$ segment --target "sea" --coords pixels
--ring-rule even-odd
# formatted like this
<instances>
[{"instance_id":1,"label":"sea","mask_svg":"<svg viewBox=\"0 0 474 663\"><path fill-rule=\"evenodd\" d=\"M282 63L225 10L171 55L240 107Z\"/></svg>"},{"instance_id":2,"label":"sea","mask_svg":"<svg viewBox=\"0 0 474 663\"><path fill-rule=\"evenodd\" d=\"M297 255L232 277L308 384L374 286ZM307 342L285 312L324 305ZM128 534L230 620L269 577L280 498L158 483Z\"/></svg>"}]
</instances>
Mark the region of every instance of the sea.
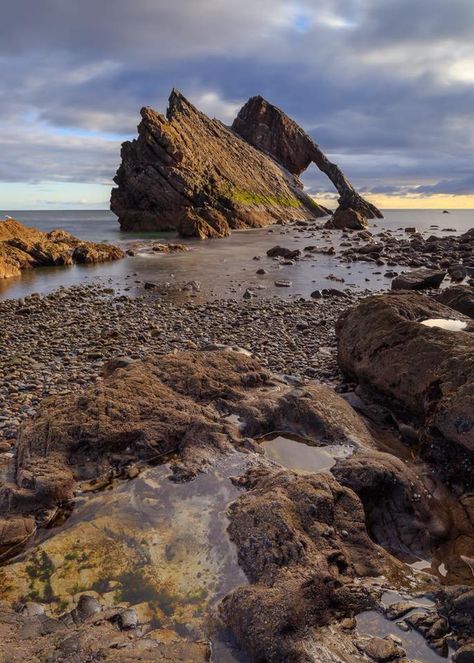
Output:
<instances>
[{"instance_id":1,"label":"sea","mask_svg":"<svg viewBox=\"0 0 474 663\"><path fill-rule=\"evenodd\" d=\"M177 238L176 233L121 233L116 215L106 210L0 210L0 219L10 216L29 226L45 231L61 228L84 240L113 243L128 249L132 244L146 248L135 250L135 255L112 263L66 267L41 268L27 271L19 277L0 281L0 299L25 297L33 293L46 294L59 288L80 284L97 284L113 287L117 294L124 293L134 296L143 294L145 281L156 284L162 296L164 289L176 295L189 280L198 282L199 292L194 294L197 300L230 297L239 299L249 287L257 297L277 297L284 298L307 297L315 290L328 287L351 288L362 292L385 289L390 283L389 278L384 276L384 269L372 264L341 264L337 258L317 253L310 258L297 261L294 265L281 266L277 261L267 258L266 251L277 244L293 249L302 249L309 244L323 246L337 245L340 240L340 233L309 232L298 226L273 226L269 228L235 231L227 238L203 241ZM375 234L387 229L402 237L406 227L413 226L425 236L464 232L474 226L474 209L451 210L445 215L442 210L405 210L383 210L384 218L370 221L370 230ZM160 240L184 242L189 251L166 255L147 251L146 246ZM255 274L260 267L268 273L261 275ZM290 283L286 286L276 285L276 281Z\"/></svg>"}]
</instances>

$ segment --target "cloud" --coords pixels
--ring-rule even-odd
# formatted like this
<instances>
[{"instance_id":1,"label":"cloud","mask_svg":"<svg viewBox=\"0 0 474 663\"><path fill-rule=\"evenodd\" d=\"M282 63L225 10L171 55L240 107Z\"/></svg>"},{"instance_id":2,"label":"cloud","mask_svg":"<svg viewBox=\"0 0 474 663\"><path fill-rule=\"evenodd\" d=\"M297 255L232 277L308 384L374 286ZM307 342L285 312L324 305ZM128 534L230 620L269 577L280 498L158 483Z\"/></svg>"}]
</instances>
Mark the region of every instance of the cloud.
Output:
<instances>
[{"instance_id":1,"label":"cloud","mask_svg":"<svg viewBox=\"0 0 474 663\"><path fill-rule=\"evenodd\" d=\"M248 97L259 92L294 116L362 190L384 193L412 190L428 196L440 193L474 193L472 173L474 86L474 3L470 0L324 0L271 0L228 2L221 0L113 0L83 0L78 4L47 0L18 0L3 7L0 28L1 105L0 110L0 182L51 182L110 183L118 163L120 142L135 135L141 105L150 105L164 112L170 88L176 86L205 112L228 123ZM327 181L312 169L304 180L313 191L326 191Z\"/></svg>"}]
</instances>

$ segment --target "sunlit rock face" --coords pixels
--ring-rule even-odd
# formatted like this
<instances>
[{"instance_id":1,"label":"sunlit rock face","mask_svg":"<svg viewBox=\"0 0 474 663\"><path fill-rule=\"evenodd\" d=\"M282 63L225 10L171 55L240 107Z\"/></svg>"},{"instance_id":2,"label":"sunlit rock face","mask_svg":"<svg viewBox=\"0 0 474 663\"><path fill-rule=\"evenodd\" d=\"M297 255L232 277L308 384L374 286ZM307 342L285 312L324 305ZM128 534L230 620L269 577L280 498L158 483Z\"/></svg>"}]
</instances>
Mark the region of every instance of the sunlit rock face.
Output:
<instances>
[{"instance_id":1,"label":"sunlit rock face","mask_svg":"<svg viewBox=\"0 0 474 663\"><path fill-rule=\"evenodd\" d=\"M330 161L318 146L300 126L280 109L258 95L249 99L239 112L232 126L233 130L251 144L270 155L294 175L300 175L312 162L327 176L339 193L339 206L334 217L340 220L334 227L342 228L347 227L360 228L366 225L367 218L382 218L382 213L375 206L361 197L338 166Z\"/></svg>"},{"instance_id":2,"label":"sunlit rock face","mask_svg":"<svg viewBox=\"0 0 474 663\"><path fill-rule=\"evenodd\" d=\"M66 265L103 262L120 259L125 255L122 250L115 246L103 243L95 243L81 240L62 230L54 230L47 233L25 226L17 220L10 218L0 222L0 279L18 276L24 271L36 267Z\"/></svg>"}]
</instances>

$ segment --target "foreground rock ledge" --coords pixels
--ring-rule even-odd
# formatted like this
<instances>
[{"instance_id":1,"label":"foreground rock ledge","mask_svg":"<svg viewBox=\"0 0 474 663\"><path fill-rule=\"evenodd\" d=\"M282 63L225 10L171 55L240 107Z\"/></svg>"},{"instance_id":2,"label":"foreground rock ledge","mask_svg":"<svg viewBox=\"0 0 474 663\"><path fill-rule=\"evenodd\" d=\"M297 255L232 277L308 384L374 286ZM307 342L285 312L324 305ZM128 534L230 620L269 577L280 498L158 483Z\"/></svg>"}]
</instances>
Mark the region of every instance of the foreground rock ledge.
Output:
<instances>
[{"instance_id":1,"label":"foreground rock ledge","mask_svg":"<svg viewBox=\"0 0 474 663\"><path fill-rule=\"evenodd\" d=\"M246 353L223 348L219 351L183 352L136 361L120 357L105 364L99 382L79 393L47 398L36 415L22 426L15 455L0 491L0 550L5 556L20 551L36 530L51 523L77 494L106 487L113 477L136 477L142 465L162 459L171 480L193 487L226 459L237 459L240 476L232 474L233 487L243 491L229 507L229 533L236 546L239 563L249 582L227 592L218 612L253 661L312 663L334 660L334 645L321 640L321 630L330 625L338 634L337 652L344 643L346 660L367 660L359 657L355 634L345 635L341 621L377 604L377 594L369 579L383 575L389 582L410 573L408 568L391 554L410 548L418 553L429 551L431 542L449 534L443 522L434 522L435 502L429 501L420 479L403 461L376 450L376 442L365 423L346 402L327 386L312 384L294 388L273 376ZM163 643L138 627L136 614L123 605L105 611L88 595L80 597L75 608L58 619L45 616L17 590L3 569L4 591L16 605L0 604L0 632L12 661L41 660L41 652L47 651L52 660L64 660L73 651L78 660L141 660L200 661L208 656L207 645L191 634ZM331 473L298 473L274 464L263 455L256 439L276 430L292 432L318 445L349 445L354 455L338 461ZM29 572L47 574L48 559L41 542L31 555L36 559ZM458 590L464 605L470 603L467 587ZM166 493L156 483L154 497L159 503ZM457 605L456 619L462 626L465 610ZM80 552L81 540L76 533L73 557ZM49 544L62 535L51 528ZM21 650L13 650L17 639L21 639ZM123 629L132 631L128 639L122 635ZM459 640L465 647L471 641L465 637ZM457 629L455 619L449 617L452 628ZM47 606L50 594L41 596ZM95 591L96 583L83 589Z\"/></svg>"},{"instance_id":2,"label":"foreground rock ledge","mask_svg":"<svg viewBox=\"0 0 474 663\"><path fill-rule=\"evenodd\" d=\"M471 320L458 311L420 293L394 293L370 296L356 306L343 313L337 324L338 348L338 361L343 371L357 379L362 387L369 391L372 397L384 402L403 420L412 417L419 428L420 452L443 470L443 476L468 487L473 485L474 449L474 338ZM455 331L422 325L421 321L430 319L456 319L467 323L464 331Z\"/></svg>"},{"instance_id":3,"label":"foreground rock ledge","mask_svg":"<svg viewBox=\"0 0 474 663\"><path fill-rule=\"evenodd\" d=\"M366 216L381 216L380 212L360 197L337 167L329 162L319 149L297 124L278 109L260 98L252 98L241 111L231 130L215 119L211 119L194 107L180 92L172 90L166 117L149 108L142 108L142 120L138 128L138 140L122 143L122 161L114 180L118 186L111 193L111 210L118 216L122 230L178 230L181 235L202 238L227 236L232 229L252 228L298 220L310 220L326 215L330 212L305 194L298 175L313 161L330 177L341 195L340 205L357 208ZM272 141L259 139L272 135Z\"/></svg>"},{"instance_id":4,"label":"foreground rock ledge","mask_svg":"<svg viewBox=\"0 0 474 663\"><path fill-rule=\"evenodd\" d=\"M81 240L63 230L54 230L47 233L26 226L14 219L8 219L0 222L0 279L18 276L25 270L42 266L53 266L104 262L119 259L125 257L123 251L117 247L104 243L97 243Z\"/></svg>"}]
</instances>

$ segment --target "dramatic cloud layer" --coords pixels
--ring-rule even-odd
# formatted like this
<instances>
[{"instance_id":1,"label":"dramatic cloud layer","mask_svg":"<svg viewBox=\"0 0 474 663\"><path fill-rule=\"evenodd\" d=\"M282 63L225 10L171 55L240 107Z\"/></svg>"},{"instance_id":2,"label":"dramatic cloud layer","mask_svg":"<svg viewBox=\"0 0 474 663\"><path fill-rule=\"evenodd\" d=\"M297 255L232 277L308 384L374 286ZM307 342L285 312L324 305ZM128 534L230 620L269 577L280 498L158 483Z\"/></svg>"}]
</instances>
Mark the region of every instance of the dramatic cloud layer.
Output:
<instances>
[{"instance_id":1,"label":"dramatic cloud layer","mask_svg":"<svg viewBox=\"0 0 474 663\"><path fill-rule=\"evenodd\" d=\"M104 201L118 162L120 142L134 135L140 106L149 104L164 111L170 88L175 86L208 113L228 123L249 96L260 93L295 117L365 192L402 195L473 194L474 26L474 2L467 0L269 0L230 2L223 0L67 0L2 0L0 31L1 103L0 112L0 182L33 184L61 183L66 193L69 184L103 185ZM327 191L327 182L312 169L304 180L315 191Z\"/></svg>"}]
</instances>

